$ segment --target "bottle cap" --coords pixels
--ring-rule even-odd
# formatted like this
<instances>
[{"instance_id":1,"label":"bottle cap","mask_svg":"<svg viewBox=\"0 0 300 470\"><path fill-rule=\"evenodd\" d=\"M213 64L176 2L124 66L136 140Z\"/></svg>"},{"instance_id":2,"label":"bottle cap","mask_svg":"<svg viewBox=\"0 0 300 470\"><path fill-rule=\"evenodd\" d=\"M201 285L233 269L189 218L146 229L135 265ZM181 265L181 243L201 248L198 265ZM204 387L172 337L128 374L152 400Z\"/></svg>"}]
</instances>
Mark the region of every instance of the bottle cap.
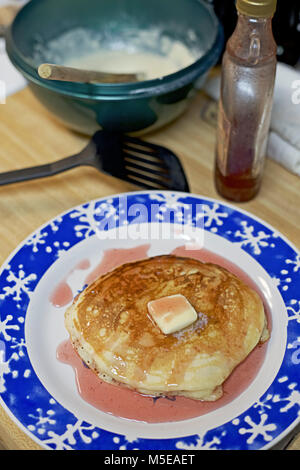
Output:
<instances>
[{"instance_id":1,"label":"bottle cap","mask_svg":"<svg viewBox=\"0 0 300 470\"><path fill-rule=\"evenodd\" d=\"M236 6L239 13L249 16L253 17L262 18L272 17L275 13L277 4L277 0L237 0Z\"/></svg>"}]
</instances>

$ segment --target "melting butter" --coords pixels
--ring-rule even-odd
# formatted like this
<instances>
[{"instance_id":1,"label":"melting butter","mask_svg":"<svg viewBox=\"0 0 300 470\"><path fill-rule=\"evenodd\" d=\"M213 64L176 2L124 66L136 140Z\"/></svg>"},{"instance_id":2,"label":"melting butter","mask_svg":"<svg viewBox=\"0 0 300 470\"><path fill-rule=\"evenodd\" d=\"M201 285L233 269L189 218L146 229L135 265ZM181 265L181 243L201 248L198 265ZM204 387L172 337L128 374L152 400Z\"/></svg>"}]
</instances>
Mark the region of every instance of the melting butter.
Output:
<instances>
[{"instance_id":1,"label":"melting butter","mask_svg":"<svg viewBox=\"0 0 300 470\"><path fill-rule=\"evenodd\" d=\"M164 334L170 334L182 330L196 321L198 316L195 310L186 297L180 294L176 294L151 301L147 305L149 314Z\"/></svg>"}]
</instances>

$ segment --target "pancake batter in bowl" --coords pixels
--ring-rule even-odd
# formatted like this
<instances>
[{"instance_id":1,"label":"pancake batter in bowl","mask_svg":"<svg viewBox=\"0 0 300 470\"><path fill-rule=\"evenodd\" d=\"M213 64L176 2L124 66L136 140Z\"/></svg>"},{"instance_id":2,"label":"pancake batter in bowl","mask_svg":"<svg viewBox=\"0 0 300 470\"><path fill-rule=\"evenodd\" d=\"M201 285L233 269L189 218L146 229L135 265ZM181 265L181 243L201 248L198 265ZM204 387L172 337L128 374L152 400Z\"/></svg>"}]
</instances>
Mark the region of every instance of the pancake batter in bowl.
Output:
<instances>
[{"instance_id":1,"label":"pancake batter in bowl","mask_svg":"<svg viewBox=\"0 0 300 470\"><path fill-rule=\"evenodd\" d=\"M175 42L167 56L149 51L142 52L126 50L109 50L100 48L97 52L87 53L80 57L75 57L66 61L65 65L72 67L83 69L114 73L136 73L143 74L144 79L148 80L162 77L173 73L192 64L195 59L187 48L181 42Z\"/></svg>"},{"instance_id":2,"label":"pancake batter in bowl","mask_svg":"<svg viewBox=\"0 0 300 470\"><path fill-rule=\"evenodd\" d=\"M142 31L130 29L123 31L119 38L112 37L109 33L92 31L82 28L75 28L53 39L44 45L36 45L34 51L34 61L38 64L45 62L53 63L82 69L116 73L142 73L145 80L153 79L177 72L179 70L189 66L204 54L197 43L194 31L186 31L186 43L180 40L174 40L166 34L159 28Z\"/></svg>"}]
</instances>

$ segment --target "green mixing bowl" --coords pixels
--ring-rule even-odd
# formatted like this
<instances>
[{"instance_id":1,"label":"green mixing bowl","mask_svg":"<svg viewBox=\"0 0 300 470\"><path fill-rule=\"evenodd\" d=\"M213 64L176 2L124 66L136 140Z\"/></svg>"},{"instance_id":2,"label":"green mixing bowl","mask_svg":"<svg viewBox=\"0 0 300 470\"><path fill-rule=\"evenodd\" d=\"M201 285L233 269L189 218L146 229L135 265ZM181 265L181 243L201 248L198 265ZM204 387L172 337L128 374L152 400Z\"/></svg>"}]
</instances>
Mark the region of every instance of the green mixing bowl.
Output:
<instances>
[{"instance_id":1,"label":"green mixing bowl","mask_svg":"<svg viewBox=\"0 0 300 470\"><path fill-rule=\"evenodd\" d=\"M211 67L217 62L223 47L223 32L218 20L208 2L196 0L61 0L55 3L51 0L32 0L20 10L7 33L6 40L7 52L12 62L28 81L29 86L34 94L42 104L67 126L82 133L89 134L100 128L130 133L142 133L162 126L178 117L184 110L196 87L200 86ZM125 84L92 84L51 81L40 78L36 69L41 62L50 62L62 60L82 47L87 35L95 36L101 45L110 50L125 44L128 48L137 36L148 31L150 35L152 31L159 32L154 47L148 44L148 51L164 53L159 49L162 43L161 38L181 42L195 54L195 61L190 65L174 73L160 78ZM50 51L48 46L67 33L83 31L82 41L79 39L75 45L71 41L57 42L56 56L53 56L53 47Z\"/></svg>"}]
</instances>

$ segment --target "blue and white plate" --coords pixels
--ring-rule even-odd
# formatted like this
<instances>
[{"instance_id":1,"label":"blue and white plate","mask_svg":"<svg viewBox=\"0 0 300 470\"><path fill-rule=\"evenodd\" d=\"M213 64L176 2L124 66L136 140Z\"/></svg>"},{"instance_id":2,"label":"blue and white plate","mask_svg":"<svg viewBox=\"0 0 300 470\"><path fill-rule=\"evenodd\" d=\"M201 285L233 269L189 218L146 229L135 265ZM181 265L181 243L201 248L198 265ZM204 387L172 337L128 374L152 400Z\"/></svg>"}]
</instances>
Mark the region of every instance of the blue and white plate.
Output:
<instances>
[{"instance_id":1,"label":"blue and white plate","mask_svg":"<svg viewBox=\"0 0 300 470\"><path fill-rule=\"evenodd\" d=\"M278 443L299 423L300 407L300 255L288 240L276 230L243 210L219 201L184 193L140 191L93 201L74 208L59 216L36 231L19 246L2 267L0 278L0 403L16 423L35 441L46 449L103 449L107 450L128 449L172 450L221 449L267 449ZM264 362L251 384L231 402L205 415L179 422L151 424L117 417L94 408L80 397L76 387L73 369L56 358L57 347L68 337L64 324L64 307L54 307L49 299L54 288L61 281L67 281L74 296L82 289L87 270L73 269L83 259L88 260L92 271L100 261L104 250L112 248L129 248L144 244L151 243L149 255L169 253L178 245L200 245L237 265L253 279L261 290L272 317L272 329Z\"/></svg>"}]
</instances>

